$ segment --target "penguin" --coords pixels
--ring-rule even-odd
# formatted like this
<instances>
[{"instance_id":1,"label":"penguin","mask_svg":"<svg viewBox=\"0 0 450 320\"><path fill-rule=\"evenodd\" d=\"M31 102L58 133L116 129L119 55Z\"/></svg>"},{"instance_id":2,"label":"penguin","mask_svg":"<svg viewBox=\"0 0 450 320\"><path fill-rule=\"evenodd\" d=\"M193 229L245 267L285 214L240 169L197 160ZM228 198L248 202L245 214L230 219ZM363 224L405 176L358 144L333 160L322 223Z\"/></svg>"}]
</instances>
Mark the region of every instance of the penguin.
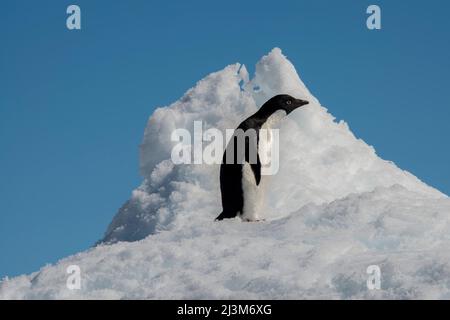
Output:
<instances>
[{"instance_id":1,"label":"penguin","mask_svg":"<svg viewBox=\"0 0 450 320\"><path fill-rule=\"evenodd\" d=\"M257 221L261 220L259 215L262 203L261 194L265 188L262 182L261 167L262 145L260 142L260 129L271 129L273 125L296 109L308 104L308 101L294 98L286 94L281 94L273 97L263 104L257 112L243 121L235 130L224 152L220 169L220 185L222 204L223 210L215 220L218 221L229 218L241 217L245 221ZM265 138L271 143L270 142L270 137Z\"/></svg>"}]
</instances>

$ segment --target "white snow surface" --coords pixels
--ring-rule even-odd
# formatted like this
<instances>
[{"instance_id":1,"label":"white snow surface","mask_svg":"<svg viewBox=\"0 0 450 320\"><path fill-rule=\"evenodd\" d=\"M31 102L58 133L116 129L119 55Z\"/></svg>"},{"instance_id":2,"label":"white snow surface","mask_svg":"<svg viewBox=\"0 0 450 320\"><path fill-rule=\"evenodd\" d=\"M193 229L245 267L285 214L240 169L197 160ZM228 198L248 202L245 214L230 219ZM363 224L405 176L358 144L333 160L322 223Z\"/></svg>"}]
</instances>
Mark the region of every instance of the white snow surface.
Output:
<instances>
[{"instance_id":1,"label":"white snow surface","mask_svg":"<svg viewBox=\"0 0 450 320\"><path fill-rule=\"evenodd\" d=\"M149 119L141 149L141 172L145 179L115 216L99 246L47 266L32 274L3 280L0 284L0 299L241 299L313 299L362 299L371 298L394 299L450 299L450 202L448 197L395 165L378 157L373 148L354 136L345 122L337 122L308 90L300 79L294 67L277 47L257 63L254 77L250 80L244 64L233 64L202 79L178 101L167 107L158 108ZM171 151L175 143L170 140L172 130L185 127L192 132L194 121L203 120L203 128L233 129L271 97L282 92L308 100L310 104L293 112L280 123L280 171L269 179L262 215L267 221L248 224L237 219L220 222L212 221L221 211L219 184L219 165L174 165L170 159ZM76 264L81 267L82 285L80 290L67 290L67 266ZM381 290L368 290L366 268L377 264L381 270Z\"/></svg>"}]
</instances>

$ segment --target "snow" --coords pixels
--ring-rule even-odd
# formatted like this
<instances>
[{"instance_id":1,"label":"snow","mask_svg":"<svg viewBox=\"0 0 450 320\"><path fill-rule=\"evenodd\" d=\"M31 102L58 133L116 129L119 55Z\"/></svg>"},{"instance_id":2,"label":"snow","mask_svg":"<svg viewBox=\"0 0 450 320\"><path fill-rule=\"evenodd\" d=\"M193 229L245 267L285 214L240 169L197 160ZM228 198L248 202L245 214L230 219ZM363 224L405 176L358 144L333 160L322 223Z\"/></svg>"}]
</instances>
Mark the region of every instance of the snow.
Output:
<instances>
[{"instance_id":1,"label":"snow","mask_svg":"<svg viewBox=\"0 0 450 320\"><path fill-rule=\"evenodd\" d=\"M450 299L450 201L447 196L423 183L413 175L378 157L373 148L354 136L345 122L337 122L309 91L299 77L296 70L279 49L275 48L258 62L254 76L251 80L244 65L233 64L202 79L178 101L167 107L158 108L149 119L141 149L141 170L144 180L115 216L99 246L49 265L32 274L4 280L0 283L0 299L91 299L176 298L197 299L316 298L351 299L366 298L405 299L427 298ZM170 140L172 130L185 128L192 132L194 121L202 120L204 129L215 128L222 130L234 128L269 98L282 92L310 101L309 105L293 112L280 123L280 171L268 181L265 201L261 214L267 221L256 223L243 223L238 218L221 222L212 221L220 212L219 165L174 165L170 159L171 151L175 143ZM81 266L82 290L68 290L66 267L74 264ZM368 290L366 268L371 265L379 265L381 272L381 290Z\"/></svg>"},{"instance_id":2,"label":"snow","mask_svg":"<svg viewBox=\"0 0 450 320\"><path fill-rule=\"evenodd\" d=\"M223 131L236 128L241 121L256 111L259 106L275 94L286 93L298 98L310 101L309 105L292 113L280 125L280 170L270 181L263 215L266 219L283 217L311 202L318 204L327 203L346 196L351 193L371 191L378 186L388 187L398 183L413 191L419 191L434 197L443 197L441 193L419 181L416 177L377 157L373 148L354 136L344 121L337 122L308 90L300 79L294 67L279 50L275 48L257 64L255 77L250 80L245 67L239 64L230 65L223 70L209 75L186 93L180 100L167 107L157 109L149 119L141 149L141 172L145 179L140 187L134 191L130 200L120 210L109 227L103 241L110 243L118 241L136 241L161 230L168 230L185 226L186 221L194 219L200 223L215 218L221 211L219 187L219 165L195 165L173 166L170 153L176 142L170 140L172 131L179 128L188 129L193 136L193 122L203 120L204 129L217 128Z\"/></svg>"}]
</instances>

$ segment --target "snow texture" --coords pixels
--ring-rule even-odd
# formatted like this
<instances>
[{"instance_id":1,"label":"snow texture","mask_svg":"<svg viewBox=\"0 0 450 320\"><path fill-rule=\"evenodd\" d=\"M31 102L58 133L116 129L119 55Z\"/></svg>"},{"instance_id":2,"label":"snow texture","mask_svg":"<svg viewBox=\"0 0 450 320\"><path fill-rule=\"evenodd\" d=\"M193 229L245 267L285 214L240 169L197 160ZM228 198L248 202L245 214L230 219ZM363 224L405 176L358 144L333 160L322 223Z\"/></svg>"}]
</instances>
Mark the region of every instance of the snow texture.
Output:
<instances>
[{"instance_id":1,"label":"snow texture","mask_svg":"<svg viewBox=\"0 0 450 320\"><path fill-rule=\"evenodd\" d=\"M178 101L167 107L158 108L149 119L141 149L141 170L144 180L115 216L99 246L62 260L35 273L4 280L0 283L0 299L142 299L176 298L187 299L289 298L350 299L380 298L389 299L450 298L450 202L446 196L390 162L379 158L372 147L354 136L344 121L337 122L308 90L300 79L294 67L276 47L258 62L254 76L251 81L244 65L233 64L202 79ZM267 221L256 223L243 223L238 218L217 223L212 221L221 211L219 185L219 165L194 164L190 165L173 165L170 156L174 143L170 139L173 129L185 128L193 132L193 121L203 121L203 129L216 128L222 130L234 128L272 96L283 93L310 101L309 105L295 111L280 123L280 170L269 179L261 215ZM67 265L80 265L82 280L81 290L70 290L66 288ZM381 270L381 290L368 290L366 268L377 264Z\"/></svg>"}]
</instances>

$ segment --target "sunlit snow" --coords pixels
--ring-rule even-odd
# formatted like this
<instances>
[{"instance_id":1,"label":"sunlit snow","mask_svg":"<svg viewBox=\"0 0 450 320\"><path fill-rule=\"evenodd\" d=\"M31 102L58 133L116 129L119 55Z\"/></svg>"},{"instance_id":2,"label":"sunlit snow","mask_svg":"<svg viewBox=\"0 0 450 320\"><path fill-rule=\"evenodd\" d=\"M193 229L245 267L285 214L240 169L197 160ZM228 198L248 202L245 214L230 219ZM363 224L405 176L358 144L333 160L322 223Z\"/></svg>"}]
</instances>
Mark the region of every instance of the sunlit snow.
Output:
<instances>
[{"instance_id":1,"label":"sunlit snow","mask_svg":"<svg viewBox=\"0 0 450 320\"><path fill-rule=\"evenodd\" d=\"M144 180L116 215L108 228L100 246L62 260L55 265L43 267L39 272L1 281L0 299L55 298L205 298L321 298L345 299L358 298L450 298L450 201L447 196L423 183L413 175L378 157L372 147L354 136L345 122L337 122L308 90L300 79L294 67L277 47L258 62L254 76L251 80L244 65L233 64L202 79L179 100L169 106L157 109L149 119L141 149L141 170ZM194 121L203 121L204 128L233 129L269 98L281 92L310 101L309 105L295 111L280 123L280 168L278 174L270 178L262 215L267 220L259 223L245 223L237 219L220 222L212 221L220 212L219 165L174 165L169 157L174 143L169 139L173 130L184 127L192 132ZM72 264L80 265L83 285L79 291L66 288L66 267ZM381 290L369 290L366 285L367 275L366 270L369 265L379 265L381 272ZM329 108L345 108L345 102L337 102Z\"/></svg>"}]
</instances>

